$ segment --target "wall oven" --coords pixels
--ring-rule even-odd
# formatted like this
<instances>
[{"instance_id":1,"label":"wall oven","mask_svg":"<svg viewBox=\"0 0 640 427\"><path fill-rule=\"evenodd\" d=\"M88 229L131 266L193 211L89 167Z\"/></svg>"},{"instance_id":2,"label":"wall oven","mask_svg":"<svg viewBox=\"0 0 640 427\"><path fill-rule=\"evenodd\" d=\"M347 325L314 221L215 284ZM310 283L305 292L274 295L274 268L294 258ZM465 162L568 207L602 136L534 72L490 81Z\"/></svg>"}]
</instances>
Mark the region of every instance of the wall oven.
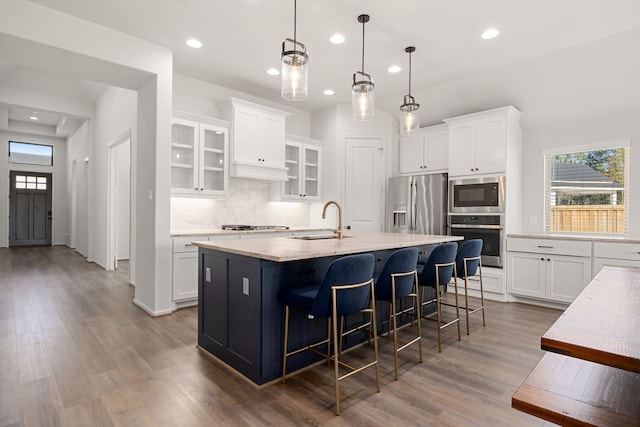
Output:
<instances>
[{"instance_id":1,"label":"wall oven","mask_svg":"<svg viewBox=\"0 0 640 427\"><path fill-rule=\"evenodd\" d=\"M505 205L505 176L495 176L482 178L454 179L449 181L449 213L456 213L483 214L486 213L504 213Z\"/></svg>"},{"instance_id":2,"label":"wall oven","mask_svg":"<svg viewBox=\"0 0 640 427\"><path fill-rule=\"evenodd\" d=\"M503 215L451 215L449 223L449 234L453 236L462 236L464 240L479 239L483 239L483 244L481 258L483 266L499 268L503 267L504 236Z\"/></svg>"}]
</instances>

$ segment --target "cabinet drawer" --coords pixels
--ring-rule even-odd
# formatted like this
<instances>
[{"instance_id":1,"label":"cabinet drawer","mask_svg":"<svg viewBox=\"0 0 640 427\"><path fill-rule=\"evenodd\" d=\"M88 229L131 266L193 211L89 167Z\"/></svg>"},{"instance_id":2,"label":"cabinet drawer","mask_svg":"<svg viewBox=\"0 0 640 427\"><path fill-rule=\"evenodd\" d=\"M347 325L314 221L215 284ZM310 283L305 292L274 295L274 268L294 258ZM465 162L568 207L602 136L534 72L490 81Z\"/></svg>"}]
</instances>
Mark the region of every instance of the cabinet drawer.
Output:
<instances>
[{"instance_id":1,"label":"cabinet drawer","mask_svg":"<svg viewBox=\"0 0 640 427\"><path fill-rule=\"evenodd\" d=\"M640 261L640 243L629 243L607 242L594 242L594 257L616 259Z\"/></svg>"},{"instance_id":2,"label":"cabinet drawer","mask_svg":"<svg viewBox=\"0 0 640 427\"><path fill-rule=\"evenodd\" d=\"M559 254L575 256L591 257L591 242L585 241L560 240L546 239L535 239L511 237L507 239L507 250L512 251L536 253L555 254Z\"/></svg>"},{"instance_id":3,"label":"cabinet drawer","mask_svg":"<svg viewBox=\"0 0 640 427\"><path fill-rule=\"evenodd\" d=\"M173 253L192 252L197 252L199 248L191 243L194 241L204 241L208 240L208 236L203 236L189 236L173 237Z\"/></svg>"}]
</instances>

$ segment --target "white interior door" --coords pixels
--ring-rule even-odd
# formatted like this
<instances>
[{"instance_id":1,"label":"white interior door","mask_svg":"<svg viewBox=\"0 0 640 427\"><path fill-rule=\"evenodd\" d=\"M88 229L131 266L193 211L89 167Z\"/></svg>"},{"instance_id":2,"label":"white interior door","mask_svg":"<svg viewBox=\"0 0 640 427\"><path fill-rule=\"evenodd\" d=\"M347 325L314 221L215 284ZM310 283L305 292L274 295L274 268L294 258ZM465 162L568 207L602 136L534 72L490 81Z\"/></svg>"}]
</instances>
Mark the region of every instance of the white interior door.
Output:
<instances>
[{"instance_id":1,"label":"white interior door","mask_svg":"<svg viewBox=\"0 0 640 427\"><path fill-rule=\"evenodd\" d=\"M353 233L372 232L380 232L384 230L383 219L384 181L385 177L384 164L384 138L347 137L345 141L345 207L345 228Z\"/></svg>"}]
</instances>

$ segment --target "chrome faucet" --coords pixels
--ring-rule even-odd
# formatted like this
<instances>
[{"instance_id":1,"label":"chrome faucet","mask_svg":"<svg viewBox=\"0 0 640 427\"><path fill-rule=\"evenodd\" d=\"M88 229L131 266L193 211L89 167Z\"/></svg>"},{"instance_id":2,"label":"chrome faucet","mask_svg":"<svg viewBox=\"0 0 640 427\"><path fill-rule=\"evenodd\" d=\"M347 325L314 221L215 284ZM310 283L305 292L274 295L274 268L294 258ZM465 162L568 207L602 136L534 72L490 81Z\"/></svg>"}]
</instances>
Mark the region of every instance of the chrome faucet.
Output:
<instances>
[{"instance_id":1,"label":"chrome faucet","mask_svg":"<svg viewBox=\"0 0 640 427\"><path fill-rule=\"evenodd\" d=\"M335 201L331 200L327 202L326 202L324 206L322 214L322 218L325 219L326 217L326 212L329 205L333 204L337 207L338 211L338 222L339 220L338 228L336 232L338 236L338 240L343 238L342 214L342 210L340 204Z\"/></svg>"}]
</instances>

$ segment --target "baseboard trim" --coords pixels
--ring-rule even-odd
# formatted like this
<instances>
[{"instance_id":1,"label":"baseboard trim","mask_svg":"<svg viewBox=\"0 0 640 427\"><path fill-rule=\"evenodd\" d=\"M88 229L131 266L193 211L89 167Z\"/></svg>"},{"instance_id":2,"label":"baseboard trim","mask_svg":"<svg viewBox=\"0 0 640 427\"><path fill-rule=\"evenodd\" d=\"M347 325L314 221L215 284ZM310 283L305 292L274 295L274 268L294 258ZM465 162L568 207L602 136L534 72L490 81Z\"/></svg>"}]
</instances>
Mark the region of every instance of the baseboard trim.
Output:
<instances>
[{"instance_id":1,"label":"baseboard trim","mask_svg":"<svg viewBox=\"0 0 640 427\"><path fill-rule=\"evenodd\" d=\"M175 310L171 309L155 311L151 309L143 303L140 301L134 298L133 303L148 314L153 317L163 316L166 315L170 314Z\"/></svg>"}]
</instances>

